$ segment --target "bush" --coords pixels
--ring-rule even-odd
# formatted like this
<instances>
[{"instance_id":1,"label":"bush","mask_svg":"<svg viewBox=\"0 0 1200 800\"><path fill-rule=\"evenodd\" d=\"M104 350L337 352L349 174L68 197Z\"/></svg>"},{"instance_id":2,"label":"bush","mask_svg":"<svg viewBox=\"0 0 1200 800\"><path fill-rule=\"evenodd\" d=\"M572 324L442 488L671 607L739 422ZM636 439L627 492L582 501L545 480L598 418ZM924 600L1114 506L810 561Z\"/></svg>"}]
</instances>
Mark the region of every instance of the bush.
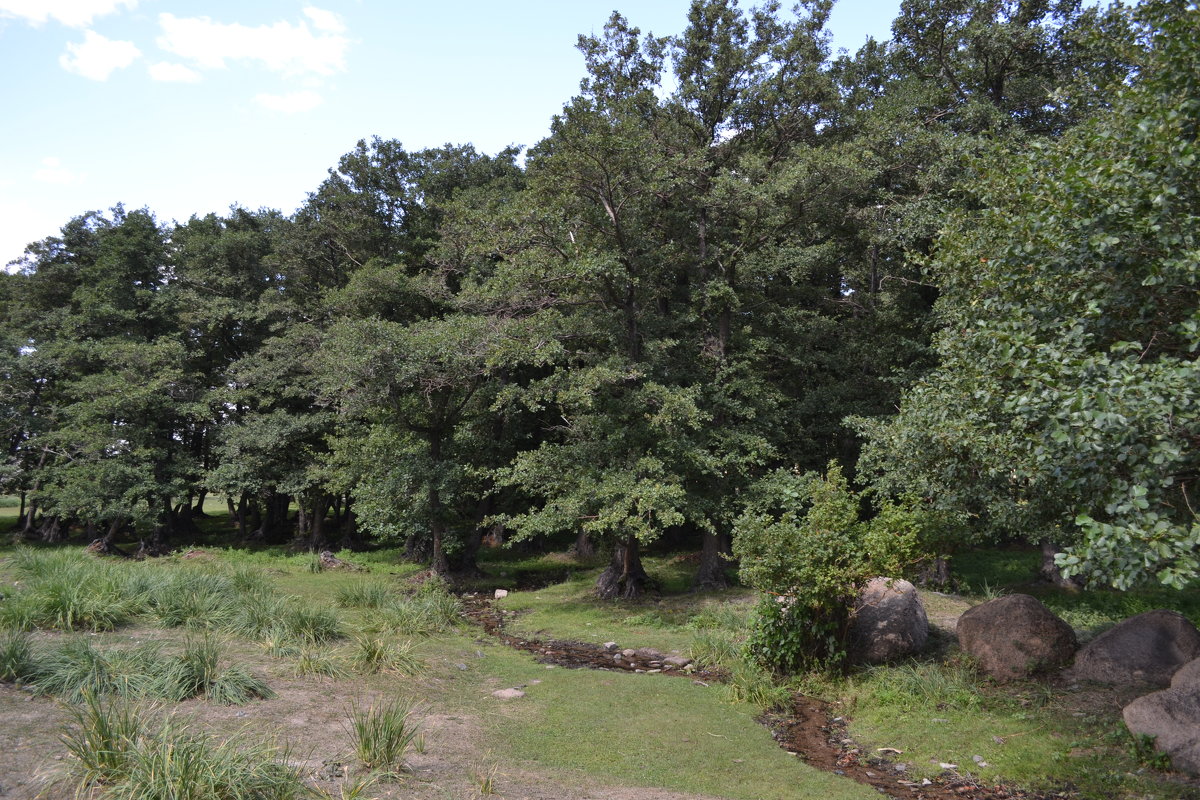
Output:
<instances>
[{"instance_id":1,"label":"bush","mask_svg":"<svg viewBox=\"0 0 1200 800\"><path fill-rule=\"evenodd\" d=\"M750 657L762 665L789 672L811 669L835 669L845 666L847 640L853 604L859 588L872 576L899 576L924 556L921 540L924 530L941 531L935 520L912 500L901 503L885 502L872 522L860 521L861 496L850 490L836 462L830 463L826 477L809 476L783 513L747 513L738 520L734 544L743 581L767 593L756 610L746 648Z\"/></svg>"}]
</instances>

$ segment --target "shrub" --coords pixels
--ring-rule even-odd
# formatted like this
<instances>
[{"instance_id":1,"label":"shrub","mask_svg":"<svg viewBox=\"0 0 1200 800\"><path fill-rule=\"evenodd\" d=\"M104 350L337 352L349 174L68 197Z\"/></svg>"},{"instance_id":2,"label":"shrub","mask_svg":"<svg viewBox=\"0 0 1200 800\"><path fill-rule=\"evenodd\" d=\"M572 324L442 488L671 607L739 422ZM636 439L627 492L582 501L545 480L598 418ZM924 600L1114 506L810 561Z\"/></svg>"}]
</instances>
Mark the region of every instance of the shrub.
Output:
<instances>
[{"instance_id":1,"label":"shrub","mask_svg":"<svg viewBox=\"0 0 1200 800\"><path fill-rule=\"evenodd\" d=\"M924 529L935 529L934 520L913 501L899 504L885 502L877 517L868 524L859 520L862 497L850 490L836 462L831 462L824 478L812 476L798 486L784 513L747 513L738 520L734 545L742 580L766 593L756 610L747 642L747 653L759 664L790 672L808 669L833 669L843 667L853 602L860 587L876 574L897 576L922 556L920 538Z\"/></svg>"}]
</instances>

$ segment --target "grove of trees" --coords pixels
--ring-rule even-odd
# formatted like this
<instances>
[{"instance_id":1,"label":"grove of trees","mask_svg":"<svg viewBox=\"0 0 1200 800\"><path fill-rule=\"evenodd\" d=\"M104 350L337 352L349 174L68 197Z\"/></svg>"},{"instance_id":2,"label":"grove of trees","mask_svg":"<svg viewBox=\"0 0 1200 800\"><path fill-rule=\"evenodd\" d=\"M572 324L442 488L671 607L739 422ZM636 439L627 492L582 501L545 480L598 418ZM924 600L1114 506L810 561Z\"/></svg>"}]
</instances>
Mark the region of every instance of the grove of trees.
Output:
<instances>
[{"instance_id":1,"label":"grove of trees","mask_svg":"<svg viewBox=\"0 0 1200 800\"><path fill-rule=\"evenodd\" d=\"M635 597L646 587L639 549L662 538L701 551L697 587L723 586L733 552L769 552L763 531L830 533L805 524L767 524L803 511L814 471L839 463L876 511L904 507L939 522L924 540L929 554L983 539L1053 543L1067 572L1119 587L1150 580L1180 586L1198 577L1200 534L1189 493L1197 475L1200 202L1200 11L1175 0L1086 8L1077 0L905 0L889 42L869 42L854 55L831 56L825 27L831 0L741 9L735 0L694 0L679 36L655 38L615 12L599 36L579 37L587 75L539 144L488 155L462 144L410 152L392 138L359 140L294 214L240 208L165 225L147 209L84 213L27 252L1 280L3 489L23 498L19 534L54 542L75 527L107 545L133 532L152 553L188 531L208 494L224 495L244 540L321 547L394 540L442 574L470 572L485 533L517 542L573 541L612 554L597 590L605 597Z\"/></svg>"}]
</instances>

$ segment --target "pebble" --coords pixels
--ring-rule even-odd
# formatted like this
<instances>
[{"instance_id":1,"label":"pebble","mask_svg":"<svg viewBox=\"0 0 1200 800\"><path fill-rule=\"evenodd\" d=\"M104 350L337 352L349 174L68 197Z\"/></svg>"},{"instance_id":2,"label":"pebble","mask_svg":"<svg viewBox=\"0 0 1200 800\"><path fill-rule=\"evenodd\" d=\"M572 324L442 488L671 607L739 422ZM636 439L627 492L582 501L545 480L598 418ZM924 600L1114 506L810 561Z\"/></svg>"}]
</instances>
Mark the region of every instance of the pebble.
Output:
<instances>
[{"instance_id":1,"label":"pebble","mask_svg":"<svg viewBox=\"0 0 1200 800\"><path fill-rule=\"evenodd\" d=\"M458 663L454 666L461 671L466 671L468 668L466 664L464 663Z\"/></svg>"},{"instance_id":2,"label":"pebble","mask_svg":"<svg viewBox=\"0 0 1200 800\"><path fill-rule=\"evenodd\" d=\"M647 670L648 675L649 674L655 674L662 673L663 670L660 668L656 669L653 669Z\"/></svg>"}]
</instances>

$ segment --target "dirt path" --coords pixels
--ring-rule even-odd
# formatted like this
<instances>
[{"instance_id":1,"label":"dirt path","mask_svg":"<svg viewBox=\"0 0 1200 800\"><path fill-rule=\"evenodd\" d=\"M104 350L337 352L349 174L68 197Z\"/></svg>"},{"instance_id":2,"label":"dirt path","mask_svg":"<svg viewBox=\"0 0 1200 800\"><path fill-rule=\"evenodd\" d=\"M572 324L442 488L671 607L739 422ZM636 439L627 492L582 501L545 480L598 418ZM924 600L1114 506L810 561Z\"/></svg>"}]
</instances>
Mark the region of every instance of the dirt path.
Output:
<instances>
[{"instance_id":1,"label":"dirt path","mask_svg":"<svg viewBox=\"0 0 1200 800\"><path fill-rule=\"evenodd\" d=\"M866 757L848 736L844 720L834 716L828 704L815 698L795 694L790 713L772 713L759 718L783 749L796 755L812 767L845 776L875 788L885 797L904 800L1049 800L1049 796L1017 790L1009 787L983 785L957 775L912 780L885 758ZM725 681L729 676L721 670L677 667L666 663L662 654L646 648L636 651L616 651L592 644L516 636L505 632L505 612L496 609L487 597L469 594L462 597L465 616L508 646L534 654L539 662L563 667L653 673L669 677L681 677L704 683ZM948 620L939 620L945 627Z\"/></svg>"}]
</instances>

